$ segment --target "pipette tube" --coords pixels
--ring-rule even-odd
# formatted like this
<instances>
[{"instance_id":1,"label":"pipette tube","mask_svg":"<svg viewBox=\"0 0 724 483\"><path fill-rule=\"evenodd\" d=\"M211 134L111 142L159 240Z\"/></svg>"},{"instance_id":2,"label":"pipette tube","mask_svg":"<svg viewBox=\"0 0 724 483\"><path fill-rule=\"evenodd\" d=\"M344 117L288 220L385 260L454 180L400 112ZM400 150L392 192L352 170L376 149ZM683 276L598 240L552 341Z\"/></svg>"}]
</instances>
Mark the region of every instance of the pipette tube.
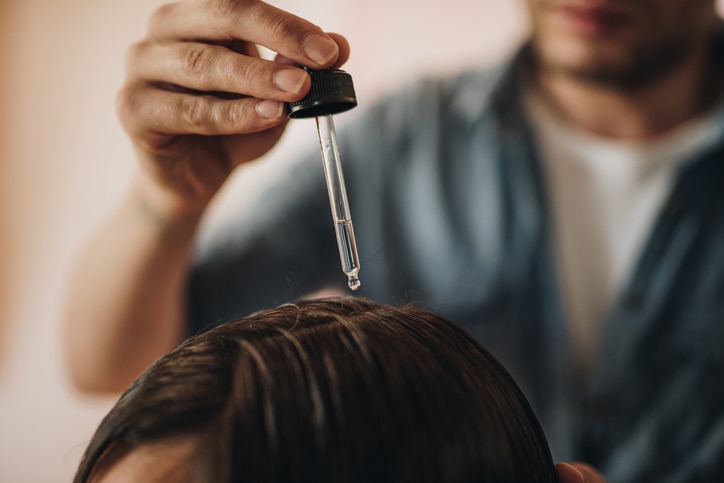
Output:
<instances>
[{"instance_id":1,"label":"pipette tube","mask_svg":"<svg viewBox=\"0 0 724 483\"><path fill-rule=\"evenodd\" d=\"M347 275L349 288L356 291L361 284L358 276L360 265L346 191L332 115L354 108L357 103L351 76L342 70L337 69L317 71L304 68L310 74L312 82L310 91L303 99L287 104L289 118L308 118L315 117L324 167L325 176L343 272Z\"/></svg>"},{"instance_id":2,"label":"pipette tube","mask_svg":"<svg viewBox=\"0 0 724 483\"><path fill-rule=\"evenodd\" d=\"M332 114L316 116L317 127L324 168L325 176L332 214L336 231L336 236L342 269L348 278L348 286L353 290L357 290L361 284L358 277L360 265L346 190Z\"/></svg>"}]
</instances>

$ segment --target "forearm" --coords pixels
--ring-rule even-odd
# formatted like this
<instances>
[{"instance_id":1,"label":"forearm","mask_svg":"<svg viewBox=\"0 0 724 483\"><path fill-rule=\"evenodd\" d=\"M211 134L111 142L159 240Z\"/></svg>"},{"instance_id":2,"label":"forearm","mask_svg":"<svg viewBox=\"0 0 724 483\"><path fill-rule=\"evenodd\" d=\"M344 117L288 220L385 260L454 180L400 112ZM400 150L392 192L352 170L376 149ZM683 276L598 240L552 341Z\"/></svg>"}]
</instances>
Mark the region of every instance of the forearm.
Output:
<instances>
[{"instance_id":1,"label":"forearm","mask_svg":"<svg viewBox=\"0 0 724 483\"><path fill-rule=\"evenodd\" d=\"M66 350L72 380L80 389L105 392L121 390L152 362L179 342L183 333L183 293L191 248L200 215L196 214L170 216L162 215L148 206L136 185L119 209L91 241L82 256L72 283L66 315Z\"/></svg>"},{"instance_id":2,"label":"forearm","mask_svg":"<svg viewBox=\"0 0 724 483\"><path fill-rule=\"evenodd\" d=\"M349 46L343 36L325 33L312 23L257 0L238 2L206 2L180 1L159 7L151 18L147 36L129 49L126 81L117 98L118 117L136 149L141 171L130 197L94 239L82 257L70 293L67 317L67 350L72 379L81 388L106 391L122 389L151 362L175 345L182 336L185 279L192 242L202 211L236 167L259 158L275 145L287 125L284 103L297 101L306 95L312 83L308 73L296 65L322 70L342 65L349 56ZM257 43L278 53L279 61L264 60L257 53Z\"/></svg>"}]
</instances>

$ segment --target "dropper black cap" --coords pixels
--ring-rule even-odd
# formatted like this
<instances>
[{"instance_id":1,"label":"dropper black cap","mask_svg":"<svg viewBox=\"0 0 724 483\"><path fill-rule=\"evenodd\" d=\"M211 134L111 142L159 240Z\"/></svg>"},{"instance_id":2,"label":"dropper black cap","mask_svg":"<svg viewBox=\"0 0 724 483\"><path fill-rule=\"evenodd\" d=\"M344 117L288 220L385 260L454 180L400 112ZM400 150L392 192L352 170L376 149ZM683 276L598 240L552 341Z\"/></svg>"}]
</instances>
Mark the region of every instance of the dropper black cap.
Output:
<instances>
[{"instance_id":1,"label":"dropper black cap","mask_svg":"<svg viewBox=\"0 0 724 483\"><path fill-rule=\"evenodd\" d=\"M357 106L356 96L351 76L347 72L338 69L320 70L310 70L305 68L311 77L311 88L308 94L299 101L287 103L288 114L290 118L307 118L340 113L351 109Z\"/></svg>"}]
</instances>

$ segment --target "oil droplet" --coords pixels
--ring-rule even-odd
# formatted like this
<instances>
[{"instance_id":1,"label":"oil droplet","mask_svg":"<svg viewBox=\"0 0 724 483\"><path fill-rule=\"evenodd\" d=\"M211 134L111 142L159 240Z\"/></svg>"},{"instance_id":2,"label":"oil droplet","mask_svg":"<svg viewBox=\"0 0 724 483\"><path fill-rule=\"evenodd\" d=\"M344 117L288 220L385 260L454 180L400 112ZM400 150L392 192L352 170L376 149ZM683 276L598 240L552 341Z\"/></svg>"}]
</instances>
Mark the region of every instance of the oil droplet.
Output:
<instances>
[{"instance_id":1,"label":"oil droplet","mask_svg":"<svg viewBox=\"0 0 724 483\"><path fill-rule=\"evenodd\" d=\"M360 288L361 284L360 280L355 276L350 276L348 279L348 285L351 290L355 291Z\"/></svg>"}]
</instances>

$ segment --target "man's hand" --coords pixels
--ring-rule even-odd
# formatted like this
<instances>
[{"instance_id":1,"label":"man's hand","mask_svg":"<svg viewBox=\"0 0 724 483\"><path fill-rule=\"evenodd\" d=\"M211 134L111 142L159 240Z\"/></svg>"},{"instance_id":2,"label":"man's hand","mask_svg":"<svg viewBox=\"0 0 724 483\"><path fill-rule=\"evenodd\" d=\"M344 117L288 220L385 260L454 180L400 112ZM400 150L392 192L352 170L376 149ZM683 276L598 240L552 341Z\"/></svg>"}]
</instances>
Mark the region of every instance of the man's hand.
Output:
<instances>
[{"instance_id":1,"label":"man's hand","mask_svg":"<svg viewBox=\"0 0 724 483\"><path fill-rule=\"evenodd\" d=\"M559 483L606 483L606 482L602 475L588 464L577 462L573 463L556 463L555 468Z\"/></svg>"},{"instance_id":2,"label":"man's hand","mask_svg":"<svg viewBox=\"0 0 724 483\"><path fill-rule=\"evenodd\" d=\"M347 60L350 48L342 36L325 33L311 23L257 0L185 0L160 7L153 15L146 38L130 48L127 60L127 79L118 97L118 114L133 143L142 167L126 199L83 252L69 295L65 333L70 374L77 387L89 391L121 391L145 368L177 344L184 334L186 277L194 236L205 207L235 167L262 155L276 143L285 127L286 118L283 103L300 99L310 90L310 77L299 65L316 69L337 67ZM256 45L262 45L278 53L274 61L261 59Z\"/></svg>"},{"instance_id":3,"label":"man's hand","mask_svg":"<svg viewBox=\"0 0 724 483\"><path fill-rule=\"evenodd\" d=\"M315 69L337 67L348 59L349 47L344 37L328 34L309 22L258 0L187 0L161 6L152 16L147 37L129 48L127 63L127 79L118 96L117 107L121 122L132 140L143 168L143 181L140 185L144 205L157 216L165 218L199 213L221 186L235 166L261 156L277 142L287 124L284 103L301 99L309 90L311 81L308 74L297 66L302 65ZM275 61L261 59L256 45L262 45L279 54Z\"/></svg>"}]
</instances>

